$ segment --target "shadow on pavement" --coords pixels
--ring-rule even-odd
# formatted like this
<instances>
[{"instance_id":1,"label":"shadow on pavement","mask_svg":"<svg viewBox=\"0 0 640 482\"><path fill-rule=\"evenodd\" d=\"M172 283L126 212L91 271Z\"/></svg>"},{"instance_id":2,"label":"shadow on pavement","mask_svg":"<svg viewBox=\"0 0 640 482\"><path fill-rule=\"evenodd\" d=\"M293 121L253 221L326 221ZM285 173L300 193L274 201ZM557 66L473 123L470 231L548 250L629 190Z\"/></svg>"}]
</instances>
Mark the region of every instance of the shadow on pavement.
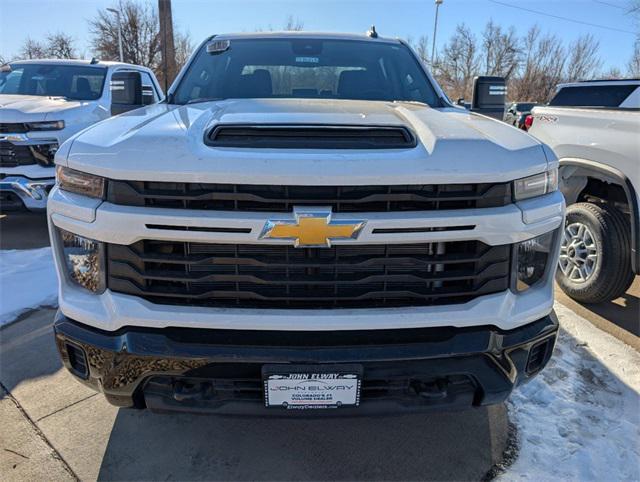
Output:
<instances>
[{"instance_id":1,"label":"shadow on pavement","mask_svg":"<svg viewBox=\"0 0 640 482\"><path fill-rule=\"evenodd\" d=\"M31 380L42 379L59 371L63 367L55 347L52 323L56 309L42 309L21 315L16 321L0 330L0 380L10 392L20 384Z\"/></svg>"},{"instance_id":2,"label":"shadow on pavement","mask_svg":"<svg viewBox=\"0 0 640 482\"><path fill-rule=\"evenodd\" d=\"M440 412L427 414L371 418L282 419L246 418L160 414L121 409L114 423L98 476L99 480L133 480L142 478L152 480L465 480L480 480L501 457L506 444L507 418L505 405L458 412Z\"/></svg>"},{"instance_id":3,"label":"shadow on pavement","mask_svg":"<svg viewBox=\"0 0 640 482\"><path fill-rule=\"evenodd\" d=\"M12 212L0 213L0 249L31 249L49 246L49 237L47 227L46 213Z\"/></svg>"},{"instance_id":4,"label":"shadow on pavement","mask_svg":"<svg viewBox=\"0 0 640 482\"><path fill-rule=\"evenodd\" d=\"M628 292L615 302L611 301L604 303L589 305L585 305L586 308L604 318L613 322L622 328L637 336L640 336L640 298Z\"/></svg>"}]
</instances>

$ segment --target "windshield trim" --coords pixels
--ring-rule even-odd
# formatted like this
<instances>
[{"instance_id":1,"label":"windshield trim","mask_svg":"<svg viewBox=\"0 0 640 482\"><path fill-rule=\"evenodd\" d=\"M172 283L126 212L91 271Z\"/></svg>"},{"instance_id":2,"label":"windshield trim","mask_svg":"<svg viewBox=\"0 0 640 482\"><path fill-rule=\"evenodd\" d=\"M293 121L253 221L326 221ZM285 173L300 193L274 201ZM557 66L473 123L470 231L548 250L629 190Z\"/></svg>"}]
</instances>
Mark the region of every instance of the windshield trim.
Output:
<instances>
[{"instance_id":1,"label":"windshield trim","mask_svg":"<svg viewBox=\"0 0 640 482\"><path fill-rule=\"evenodd\" d=\"M32 93L23 94L19 93L8 93L0 92L0 95L29 96L59 98L63 98L70 101L82 101L87 102L98 101L103 95L108 76L109 68L106 66L99 66L67 64L28 62L14 62L7 63L13 71L14 66L19 67L36 66L40 67L47 66L57 66L65 68L89 68L104 72L104 76L98 96L94 99L88 99L78 98L61 95L42 94Z\"/></svg>"}]
</instances>

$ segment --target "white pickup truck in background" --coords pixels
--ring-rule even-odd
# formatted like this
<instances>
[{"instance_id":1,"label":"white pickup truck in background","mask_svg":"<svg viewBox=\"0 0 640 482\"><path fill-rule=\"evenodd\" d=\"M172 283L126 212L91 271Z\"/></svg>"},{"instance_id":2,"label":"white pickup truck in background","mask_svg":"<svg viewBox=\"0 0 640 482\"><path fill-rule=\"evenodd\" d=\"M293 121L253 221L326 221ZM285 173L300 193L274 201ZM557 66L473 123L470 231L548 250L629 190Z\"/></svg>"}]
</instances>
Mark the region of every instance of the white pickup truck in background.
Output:
<instances>
[{"instance_id":1,"label":"white pickup truck in background","mask_svg":"<svg viewBox=\"0 0 640 482\"><path fill-rule=\"evenodd\" d=\"M549 105L535 107L528 121L530 125L529 133L551 147L559 159L561 188L568 206L556 280L565 293L578 301L594 303L615 299L626 291L640 270L640 224L637 192L640 187L640 80L595 81L561 84Z\"/></svg>"},{"instance_id":2,"label":"white pickup truck in background","mask_svg":"<svg viewBox=\"0 0 640 482\"><path fill-rule=\"evenodd\" d=\"M123 63L98 61L94 60L32 60L11 62L0 67L0 210L26 210L36 211L45 209L48 193L54 184L55 171L53 161L55 153L63 142L81 130L111 116L139 107L138 96L144 104L154 104L163 98L163 93L152 71L144 67Z\"/></svg>"}]
</instances>

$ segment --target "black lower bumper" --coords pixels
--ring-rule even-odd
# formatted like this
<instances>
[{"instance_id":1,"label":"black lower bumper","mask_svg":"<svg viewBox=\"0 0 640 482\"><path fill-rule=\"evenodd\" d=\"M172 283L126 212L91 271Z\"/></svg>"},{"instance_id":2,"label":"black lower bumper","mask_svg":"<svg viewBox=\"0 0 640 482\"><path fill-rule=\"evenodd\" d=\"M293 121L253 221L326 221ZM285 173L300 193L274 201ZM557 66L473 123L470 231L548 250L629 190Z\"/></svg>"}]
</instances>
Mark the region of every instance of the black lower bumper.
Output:
<instances>
[{"instance_id":1,"label":"black lower bumper","mask_svg":"<svg viewBox=\"0 0 640 482\"><path fill-rule=\"evenodd\" d=\"M358 364L363 372L360 407L311 412L316 416L320 412L334 415L384 413L425 410L440 407L467 407L500 403L507 398L515 386L536 375L549 362L559 325L554 313L520 328L504 331L492 326L465 328L436 328L360 331L305 332L246 331L179 328L152 329L124 328L115 332L100 331L66 318L59 311L54 324L56 342L65 366L82 382L105 394L108 401L116 406L146 408L159 411L183 411L230 414L308 415L309 411L288 411L264 406L262 372L263 365L278 364L311 365Z\"/></svg>"}]
</instances>

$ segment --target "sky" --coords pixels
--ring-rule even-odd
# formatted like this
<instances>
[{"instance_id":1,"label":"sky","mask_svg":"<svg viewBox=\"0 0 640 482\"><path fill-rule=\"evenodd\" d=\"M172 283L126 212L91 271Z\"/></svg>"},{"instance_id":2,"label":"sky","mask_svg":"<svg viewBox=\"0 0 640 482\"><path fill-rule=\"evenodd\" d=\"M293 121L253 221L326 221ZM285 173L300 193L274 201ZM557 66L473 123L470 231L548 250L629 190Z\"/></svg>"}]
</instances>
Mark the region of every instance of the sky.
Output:
<instances>
[{"instance_id":1,"label":"sky","mask_svg":"<svg viewBox=\"0 0 640 482\"><path fill-rule=\"evenodd\" d=\"M306 31L365 32L373 23L381 36L406 38L427 35L430 43L433 35L435 9L434 0L172 0L174 27L189 32L195 45L214 33L248 32L260 29L282 29L289 15L303 23ZM505 27L513 25L521 36L530 27L537 24L545 31L556 34L567 43L584 34L592 33L600 43L600 55L603 61L603 68L618 67L624 70L632 54L634 40L640 26L626 11L631 0L445 0L439 10L437 46L441 47L455 30L456 25L464 21L478 36L489 19ZM91 53L88 20L94 17L97 10L116 5L118 0L0 0L0 54L7 60L17 55L25 38L41 39L48 32L62 31L73 36L80 51L90 59Z\"/></svg>"}]
</instances>

